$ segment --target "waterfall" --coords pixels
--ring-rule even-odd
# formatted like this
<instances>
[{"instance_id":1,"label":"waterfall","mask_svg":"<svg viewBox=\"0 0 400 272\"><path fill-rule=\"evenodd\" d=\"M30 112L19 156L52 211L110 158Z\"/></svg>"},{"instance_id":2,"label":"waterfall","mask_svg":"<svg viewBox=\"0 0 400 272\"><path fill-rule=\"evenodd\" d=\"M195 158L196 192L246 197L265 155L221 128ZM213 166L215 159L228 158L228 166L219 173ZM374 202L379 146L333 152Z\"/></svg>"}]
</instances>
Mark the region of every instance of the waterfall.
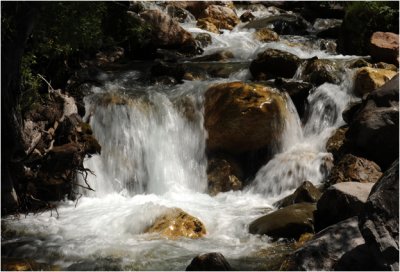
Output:
<instances>
[{"instance_id":1,"label":"waterfall","mask_svg":"<svg viewBox=\"0 0 400 272\"><path fill-rule=\"evenodd\" d=\"M344 124L341 113L353 98L352 94L352 72L347 70L342 79L341 84L337 85L328 83L324 83L313 91L308 97L309 111L307 121L302 129L302 133L297 132L299 128L298 121L288 121L284 133L284 144L281 152L277 154L264 166L258 171L252 185L249 190L255 193L259 193L268 196L277 196L284 193L285 194L296 188L304 181L308 180L315 184L319 184L329 173L332 166L333 158L331 154L326 152L325 146L328 139L336 128ZM298 120L298 117L290 117L294 120Z\"/></svg>"},{"instance_id":2,"label":"waterfall","mask_svg":"<svg viewBox=\"0 0 400 272\"><path fill-rule=\"evenodd\" d=\"M87 110L91 114L90 123L97 138L102 147L102 154L94 156L86 162L86 166L95 172L97 176L89 176L89 182L95 191L94 196L103 196L113 192L125 195L132 195L146 193L163 194L171 191L182 192L186 191L203 192L206 187L205 131L203 127L203 117L195 96L187 96L175 101L164 92L154 91L147 89L148 94L141 97L124 97L122 93L115 92L111 94L106 92L99 93L86 98Z\"/></svg>"}]
</instances>

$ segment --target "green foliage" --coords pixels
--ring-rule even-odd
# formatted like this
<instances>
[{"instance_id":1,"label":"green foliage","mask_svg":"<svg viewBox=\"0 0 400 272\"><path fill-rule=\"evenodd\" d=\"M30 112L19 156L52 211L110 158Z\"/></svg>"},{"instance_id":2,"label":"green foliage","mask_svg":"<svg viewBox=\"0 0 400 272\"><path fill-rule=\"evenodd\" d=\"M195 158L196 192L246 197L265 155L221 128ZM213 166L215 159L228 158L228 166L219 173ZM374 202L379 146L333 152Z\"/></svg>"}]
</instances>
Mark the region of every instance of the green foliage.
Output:
<instances>
[{"instance_id":1,"label":"green foliage","mask_svg":"<svg viewBox=\"0 0 400 272\"><path fill-rule=\"evenodd\" d=\"M364 55L368 54L369 39L374 32L378 31L399 33L399 5L397 1L390 2L384 1L359 1L357 2L348 2L345 7L346 12L342 27L342 36L339 45L344 52L353 54Z\"/></svg>"}]
</instances>

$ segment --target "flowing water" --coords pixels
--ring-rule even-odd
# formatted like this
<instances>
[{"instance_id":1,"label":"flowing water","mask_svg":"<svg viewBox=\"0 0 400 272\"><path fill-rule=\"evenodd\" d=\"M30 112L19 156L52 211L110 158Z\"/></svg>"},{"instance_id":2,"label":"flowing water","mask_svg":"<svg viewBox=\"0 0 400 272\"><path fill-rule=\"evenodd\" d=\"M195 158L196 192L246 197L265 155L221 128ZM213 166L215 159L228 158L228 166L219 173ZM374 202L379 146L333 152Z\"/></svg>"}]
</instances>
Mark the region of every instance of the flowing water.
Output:
<instances>
[{"instance_id":1,"label":"flowing water","mask_svg":"<svg viewBox=\"0 0 400 272\"><path fill-rule=\"evenodd\" d=\"M306 120L302 123L290 99L287 107L291 113L288 118L281 148L270 161L259 170L254 179L243 191L221 193L213 197L206 193L207 186L205 144L207 133L203 125L203 94L212 83L251 79L247 69L240 69L228 78L199 81L187 81L175 86L147 85L138 80L141 75L141 71L130 71L120 74L116 79L105 82L102 87L92 87L92 94L86 97L86 115L102 148L102 153L86 160L84 165L94 171L95 175L89 176L89 183L95 192L84 192L78 202L68 201L62 202L58 208L59 217L51 216L50 212L22 217L17 220L11 217L3 219L3 227L14 230L13 238L2 241L3 254L12 257L29 258L41 262L57 265L64 270L184 270L196 254L219 251L232 262L241 263L241 269L260 269L260 259L265 260L265 255L252 264L239 260L248 260L275 245L269 238L247 233L250 222L269 211L275 201L290 193L305 179L318 185L329 171L333 156L325 151L325 143L335 128L343 124L341 113L352 97L352 72L347 70L343 73L341 83L337 85L325 83L311 92L308 98L309 110ZM253 30L237 28L219 35L212 33L213 44L206 48L204 54L210 54L222 48L231 50L235 56L234 61L248 62L265 48L274 48L291 52L303 59L315 56L336 59L350 58L305 46L293 46L284 41L303 41L304 37L287 36L280 42L262 44L252 38ZM187 239L169 240L144 232L167 207L178 207L201 220L206 225L207 235L203 238L195 240ZM189 21L182 25L191 32L204 32Z\"/></svg>"}]
</instances>

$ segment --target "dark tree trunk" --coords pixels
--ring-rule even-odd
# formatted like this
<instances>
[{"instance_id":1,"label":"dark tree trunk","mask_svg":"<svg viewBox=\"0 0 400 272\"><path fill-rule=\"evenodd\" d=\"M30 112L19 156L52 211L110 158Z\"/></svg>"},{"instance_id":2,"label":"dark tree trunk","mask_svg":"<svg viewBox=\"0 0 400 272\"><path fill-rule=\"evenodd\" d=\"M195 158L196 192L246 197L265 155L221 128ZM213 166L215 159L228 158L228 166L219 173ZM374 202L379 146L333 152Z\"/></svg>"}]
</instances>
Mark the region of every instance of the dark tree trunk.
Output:
<instances>
[{"instance_id":1,"label":"dark tree trunk","mask_svg":"<svg viewBox=\"0 0 400 272\"><path fill-rule=\"evenodd\" d=\"M25 155L22 145L22 137L21 133L22 127L22 120L20 112L18 108L21 91L20 87L21 61L27 40L32 32L35 20L37 16L39 4L38 2L2 2L2 18L6 16L9 20L11 29L3 29L4 25L2 22L2 59L1 66L2 70L1 75L1 120L2 124L1 141L2 146L1 155L1 180L2 202L2 214L12 211L13 199L11 192L16 184L16 177L22 166L19 162Z\"/></svg>"}]
</instances>

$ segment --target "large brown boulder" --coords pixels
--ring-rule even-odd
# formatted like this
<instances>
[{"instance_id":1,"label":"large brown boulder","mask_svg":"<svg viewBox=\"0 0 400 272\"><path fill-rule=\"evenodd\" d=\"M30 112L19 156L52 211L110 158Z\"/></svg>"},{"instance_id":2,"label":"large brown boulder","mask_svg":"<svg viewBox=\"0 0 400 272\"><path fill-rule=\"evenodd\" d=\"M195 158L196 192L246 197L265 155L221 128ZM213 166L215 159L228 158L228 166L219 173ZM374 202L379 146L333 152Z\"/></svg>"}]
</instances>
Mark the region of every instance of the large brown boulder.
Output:
<instances>
[{"instance_id":1,"label":"large brown boulder","mask_svg":"<svg viewBox=\"0 0 400 272\"><path fill-rule=\"evenodd\" d=\"M202 18L197 20L196 26L207 31L219 34L220 32L218 28L212 21L207 18Z\"/></svg>"},{"instance_id":2,"label":"large brown boulder","mask_svg":"<svg viewBox=\"0 0 400 272\"><path fill-rule=\"evenodd\" d=\"M326 190L317 203L317 210L315 214L315 229L317 231L351 217L360 215L359 214L363 211L365 202L366 202L371 189L374 184L372 183L344 182L333 185Z\"/></svg>"},{"instance_id":3,"label":"large brown boulder","mask_svg":"<svg viewBox=\"0 0 400 272\"><path fill-rule=\"evenodd\" d=\"M197 18L202 14L207 7L214 4L214 1L167 1L168 5L173 6L177 8L185 9L187 10Z\"/></svg>"},{"instance_id":4,"label":"large brown boulder","mask_svg":"<svg viewBox=\"0 0 400 272\"><path fill-rule=\"evenodd\" d=\"M360 217L359 224L361 232L369 249L372 253L372 261L380 268L377 270L388 270L399 271L399 162L398 158L384 174L380 180L376 183L372 189L364 208L364 212Z\"/></svg>"},{"instance_id":5,"label":"large brown boulder","mask_svg":"<svg viewBox=\"0 0 400 272\"><path fill-rule=\"evenodd\" d=\"M206 229L203 223L198 219L188 214L182 210L178 208L172 208L167 210L167 211L156 219L154 224L148 228L145 232L148 233L159 233L160 235L169 239L176 239L184 237L195 239L203 237L206 233Z\"/></svg>"},{"instance_id":6,"label":"large brown boulder","mask_svg":"<svg viewBox=\"0 0 400 272\"><path fill-rule=\"evenodd\" d=\"M206 20L213 24L219 29L225 29L232 30L240 21L238 17L234 11L230 8L225 6L215 5L210 5L202 12L204 13L200 16L200 20L202 18L206 18Z\"/></svg>"},{"instance_id":7,"label":"large brown boulder","mask_svg":"<svg viewBox=\"0 0 400 272\"><path fill-rule=\"evenodd\" d=\"M342 182L353 182L370 183L374 183L379 180L382 175L381 168L375 163L364 158L355 156L351 154L346 154L332 169L327 182L330 184L334 184Z\"/></svg>"},{"instance_id":8,"label":"large brown boulder","mask_svg":"<svg viewBox=\"0 0 400 272\"><path fill-rule=\"evenodd\" d=\"M394 64L398 66L399 64L399 35L394 33L388 32L376 32L371 36L370 43L370 53L372 58L377 62L381 61Z\"/></svg>"},{"instance_id":9,"label":"large brown boulder","mask_svg":"<svg viewBox=\"0 0 400 272\"><path fill-rule=\"evenodd\" d=\"M217 252L212 252L214 253L208 253L196 256L191 262L187 268L186 267L186 271L229 271L233 270L232 268L225 258L222 254Z\"/></svg>"},{"instance_id":10,"label":"large brown boulder","mask_svg":"<svg viewBox=\"0 0 400 272\"><path fill-rule=\"evenodd\" d=\"M256 59L251 62L249 69L254 78L259 79L270 79L278 77L292 78L295 74L301 61L296 55L287 52L274 49L266 49L265 51L259 54Z\"/></svg>"},{"instance_id":11,"label":"large brown boulder","mask_svg":"<svg viewBox=\"0 0 400 272\"><path fill-rule=\"evenodd\" d=\"M278 210L259 218L252 222L249 227L249 232L253 234L258 234L267 235L276 238L293 238L298 239L303 233L310 232L314 232L314 225L313 227L314 218L313 214L315 210L315 204L307 203L300 203L298 204L294 204Z\"/></svg>"},{"instance_id":12,"label":"large brown boulder","mask_svg":"<svg viewBox=\"0 0 400 272\"><path fill-rule=\"evenodd\" d=\"M398 75L397 75L380 88L372 92L366 97L353 115L349 129L346 133L346 137L354 152L358 155L375 162L384 170L394 161L398 158L399 142L399 82Z\"/></svg>"},{"instance_id":13,"label":"large brown boulder","mask_svg":"<svg viewBox=\"0 0 400 272\"><path fill-rule=\"evenodd\" d=\"M354 86L354 90L356 95L361 97L365 94L369 93L382 86L388 81L396 75L395 71L384 69L376 69L368 67L363 67L356 72Z\"/></svg>"},{"instance_id":14,"label":"large brown boulder","mask_svg":"<svg viewBox=\"0 0 400 272\"><path fill-rule=\"evenodd\" d=\"M207 146L208 150L224 150L236 154L247 151L251 151L263 148L273 147L279 140L283 131L285 119L287 113L285 97L276 90L257 84L248 84L241 82L232 82L214 85L210 87L205 94L204 124L208 132Z\"/></svg>"},{"instance_id":15,"label":"large brown boulder","mask_svg":"<svg viewBox=\"0 0 400 272\"><path fill-rule=\"evenodd\" d=\"M158 10L147 10L141 13L140 12L140 17L147 23L152 26L152 42L156 47L170 49L176 49L180 51L192 53L196 51L196 43L194 39L191 34L182 28L179 23L172 19L169 15Z\"/></svg>"}]
</instances>

